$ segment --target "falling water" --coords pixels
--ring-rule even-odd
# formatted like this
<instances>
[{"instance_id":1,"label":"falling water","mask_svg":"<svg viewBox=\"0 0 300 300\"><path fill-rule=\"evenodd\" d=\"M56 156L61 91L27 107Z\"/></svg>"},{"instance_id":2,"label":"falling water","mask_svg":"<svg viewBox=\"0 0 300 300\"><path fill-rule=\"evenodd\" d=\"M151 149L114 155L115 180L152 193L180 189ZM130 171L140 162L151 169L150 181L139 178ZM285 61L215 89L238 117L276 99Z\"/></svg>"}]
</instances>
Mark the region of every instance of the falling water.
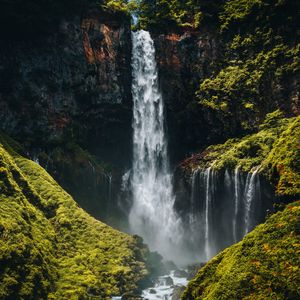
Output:
<instances>
[{"instance_id":1,"label":"falling water","mask_svg":"<svg viewBox=\"0 0 300 300\"><path fill-rule=\"evenodd\" d=\"M188 229L190 242L188 247L194 251L190 254L202 261L209 259L219 251L224 248L238 241L256 225L263 221L267 210L271 209L272 205L272 194L265 182L263 188L261 185L258 171L259 167L254 168L253 171L247 174L241 172L241 166L237 167L232 171L228 169L217 171L212 165L206 169L198 169L193 172L191 178L191 197L188 205L190 205L187 218L190 228ZM261 193L264 193L264 204L261 200Z\"/></svg>"},{"instance_id":2,"label":"falling water","mask_svg":"<svg viewBox=\"0 0 300 300\"><path fill-rule=\"evenodd\" d=\"M111 202L112 198L112 175L110 174L108 174L108 201Z\"/></svg>"},{"instance_id":3,"label":"falling water","mask_svg":"<svg viewBox=\"0 0 300 300\"><path fill-rule=\"evenodd\" d=\"M189 221L191 228L196 221L197 221L196 217L194 213L196 210L196 200L197 202L196 195L196 182L199 175L199 171L201 170L196 169L198 170L193 171L191 178L191 197L190 206Z\"/></svg>"},{"instance_id":4,"label":"falling water","mask_svg":"<svg viewBox=\"0 0 300 300\"><path fill-rule=\"evenodd\" d=\"M255 199L256 193L256 180L259 168L258 166L250 176L250 172L247 177L247 181L246 188L245 193L246 191L246 198L245 196L246 201L245 208L245 234L247 234L249 232L250 228L250 216L251 212L252 204Z\"/></svg>"},{"instance_id":5,"label":"falling water","mask_svg":"<svg viewBox=\"0 0 300 300\"><path fill-rule=\"evenodd\" d=\"M179 241L181 233L181 229L180 221L177 217L173 209L174 200L172 185L172 179L169 170L167 147L164 124L164 109L163 100L159 90L157 69L156 65L154 44L148 32L142 30L132 34L133 44L133 54L132 59L133 79L132 90L134 105L133 130L133 164L131 182L133 201L129 216L131 231L142 236L152 249L157 250L167 258L176 260L174 250Z\"/></svg>"},{"instance_id":6,"label":"falling water","mask_svg":"<svg viewBox=\"0 0 300 300\"><path fill-rule=\"evenodd\" d=\"M210 238L210 216L212 192L211 186L212 188L211 179L211 167L209 167L206 171L206 186L205 205L205 251L205 255L207 260L209 259L211 255Z\"/></svg>"},{"instance_id":7,"label":"falling water","mask_svg":"<svg viewBox=\"0 0 300 300\"><path fill-rule=\"evenodd\" d=\"M234 198L235 202L234 205L234 209L233 228L233 234L234 242L237 242L237 222L239 203L240 185L239 172L240 166L238 166L235 168L234 177Z\"/></svg>"}]
</instances>

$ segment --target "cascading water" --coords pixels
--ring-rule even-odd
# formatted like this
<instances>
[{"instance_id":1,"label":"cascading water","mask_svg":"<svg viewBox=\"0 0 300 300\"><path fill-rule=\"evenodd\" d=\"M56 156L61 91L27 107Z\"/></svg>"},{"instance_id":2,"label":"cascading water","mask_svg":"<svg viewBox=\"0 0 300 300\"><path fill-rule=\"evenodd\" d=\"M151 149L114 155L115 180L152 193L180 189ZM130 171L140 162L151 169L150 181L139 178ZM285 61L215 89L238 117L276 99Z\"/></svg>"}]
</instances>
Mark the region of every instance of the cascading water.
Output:
<instances>
[{"instance_id":1,"label":"cascading water","mask_svg":"<svg viewBox=\"0 0 300 300\"><path fill-rule=\"evenodd\" d=\"M240 186L240 178L239 180L240 172L240 166L238 166L235 168L234 175L234 203L234 209L233 228L233 234L234 242L237 242L237 221L239 205Z\"/></svg>"},{"instance_id":2,"label":"cascading water","mask_svg":"<svg viewBox=\"0 0 300 300\"><path fill-rule=\"evenodd\" d=\"M230 170L224 170L217 172L212 165L206 169L197 169L192 173L191 182L191 196L189 213L187 218L190 227L188 231L190 235L190 240L195 243L189 246L196 254L193 256L200 260L208 260L220 250L238 241L256 225L263 221L266 211L272 207L272 197L269 188L265 184L264 191L264 204L261 203L261 185L258 171L259 167L255 168L252 173L245 174L241 172L241 167L237 167L232 173Z\"/></svg>"},{"instance_id":3,"label":"cascading water","mask_svg":"<svg viewBox=\"0 0 300 300\"><path fill-rule=\"evenodd\" d=\"M124 182L129 182L129 189L132 200L129 216L129 223L131 232L141 235L152 250L156 250L163 255L165 259L170 259L180 264L187 263L198 260L206 261L223 248L239 240L257 224L264 219L264 210L270 207L259 207L260 195L260 182L257 168L245 178L245 174L241 172L238 166L233 173L229 170L216 171L213 164L205 170L198 169L193 172L191 180L191 196L187 204L187 214L180 212L179 218L174 209L175 198L173 193L172 180L169 168L166 136L165 132L163 99L159 90L154 44L148 32L140 31L132 34L133 45L132 64L132 72L133 78L132 91L134 104L133 123L133 161L132 170L124 175ZM257 220L253 218L257 214Z\"/></svg>"},{"instance_id":4,"label":"cascading water","mask_svg":"<svg viewBox=\"0 0 300 300\"><path fill-rule=\"evenodd\" d=\"M211 171L212 167L210 167L205 171L206 183L205 204L205 255L207 261L211 256L211 252L210 235L210 227L211 219L210 221L211 209L212 203L211 203L213 195L213 186L214 182L210 179L213 179L213 171Z\"/></svg>"},{"instance_id":5,"label":"cascading water","mask_svg":"<svg viewBox=\"0 0 300 300\"><path fill-rule=\"evenodd\" d=\"M133 44L132 65L133 79L132 90L134 105L133 130L133 164L131 178L131 185L133 201L129 216L129 220L131 231L142 236L152 249L159 251L165 258L176 260L176 250L181 237L181 227L180 220L176 215L173 208L174 199L171 174L170 176L164 121L164 108L163 101L158 84L158 76L155 58L155 50L153 41L148 32L142 30L132 34Z\"/></svg>"},{"instance_id":6,"label":"cascading water","mask_svg":"<svg viewBox=\"0 0 300 300\"><path fill-rule=\"evenodd\" d=\"M250 231L251 221L250 216L253 203L253 202L257 196L256 190L257 190L257 180L259 184L259 177L257 176L259 168L258 166L250 176L250 172L248 175L245 193L246 193L245 197L246 201L245 206L245 234L246 234Z\"/></svg>"}]
</instances>

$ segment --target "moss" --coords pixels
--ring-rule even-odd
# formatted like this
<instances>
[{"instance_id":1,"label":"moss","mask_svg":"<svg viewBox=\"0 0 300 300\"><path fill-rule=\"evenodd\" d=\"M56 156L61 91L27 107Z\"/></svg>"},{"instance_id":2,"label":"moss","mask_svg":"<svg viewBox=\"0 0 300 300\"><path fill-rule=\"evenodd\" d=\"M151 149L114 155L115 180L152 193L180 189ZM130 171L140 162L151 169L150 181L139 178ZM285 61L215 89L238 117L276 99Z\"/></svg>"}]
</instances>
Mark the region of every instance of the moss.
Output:
<instances>
[{"instance_id":1,"label":"moss","mask_svg":"<svg viewBox=\"0 0 300 300\"><path fill-rule=\"evenodd\" d=\"M277 179L276 185L277 187L277 194L281 196L289 196L300 195L300 116L293 121L290 125L279 137L274 144L273 148L262 163L262 167L268 170L269 177L274 181ZM274 179L274 174L277 175Z\"/></svg>"},{"instance_id":2,"label":"moss","mask_svg":"<svg viewBox=\"0 0 300 300\"><path fill-rule=\"evenodd\" d=\"M282 113L278 110L267 115L265 121L262 123L258 132L239 139L230 139L223 144L215 145L209 147L201 154L193 157L182 163L183 168L190 170L198 168L206 168L214 163L214 168L219 169L228 168L232 169L238 166L245 172L251 172L251 170L260 166L259 172L265 174L276 187L277 196L291 196L296 197L300 196L300 152L299 147L300 143L299 139L300 133L300 117L290 118L284 118Z\"/></svg>"},{"instance_id":3,"label":"moss","mask_svg":"<svg viewBox=\"0 0 300 300\"><path fill-rule=\"evenodd\" d=\"M269 218L266 223L259 226L244 238L241 242L226 249L210 261L205 267L201 269L193 280L189 284L182 297L182 300L213 299L298 299L300 295L300 259L299 255L300 247L300 241L299 237L300 231L300 203L299 201L287 206L285 210L274 215Z\"/></svg>"},{"instance_id":4,"label":"moss","mask_svg":"<svg viewBox=\"0 0 300 300\"><path fill-rule=\"evenodd\" d=\"M0 298L20 299L24 298L61 299L85 299L93 295L105 299L112 295L117 295L137 289L137 283L147 275L144 260L147 249L141 249L141 245L132 237L117 231L91 217L77 205L73 199L60 187L46 171L37 164L17 154L8 144L7 140L0 145L0 183L1 193L0 200L1 204L0 209Z\"/></svg>"}]
</instances>

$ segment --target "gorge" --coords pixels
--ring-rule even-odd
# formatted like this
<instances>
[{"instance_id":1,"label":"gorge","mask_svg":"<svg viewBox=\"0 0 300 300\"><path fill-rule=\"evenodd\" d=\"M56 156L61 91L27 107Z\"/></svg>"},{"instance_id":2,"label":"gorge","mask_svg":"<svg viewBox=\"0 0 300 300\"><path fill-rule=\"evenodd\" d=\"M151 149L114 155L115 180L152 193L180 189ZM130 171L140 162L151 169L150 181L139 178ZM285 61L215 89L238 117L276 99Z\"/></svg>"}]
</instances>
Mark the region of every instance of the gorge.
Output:
<instances>
[{"instance_id":1,"label":"gorge","mask_svg":"<svg viewBox=\"0 0 300 300\"><path fill-rule=\"evenodd\" d=\"M0 299L162 299L166 300L223 299L267 299L271 294L274 299L296 299L300 296L299 281L300 160L299 39L295 34L299 28L297 12L299 8L298 0L244 0L191 1L143 0L139 1L107 0L45 1L29 0L0 3L0 224Z\"/></svg>"}]
</instances>

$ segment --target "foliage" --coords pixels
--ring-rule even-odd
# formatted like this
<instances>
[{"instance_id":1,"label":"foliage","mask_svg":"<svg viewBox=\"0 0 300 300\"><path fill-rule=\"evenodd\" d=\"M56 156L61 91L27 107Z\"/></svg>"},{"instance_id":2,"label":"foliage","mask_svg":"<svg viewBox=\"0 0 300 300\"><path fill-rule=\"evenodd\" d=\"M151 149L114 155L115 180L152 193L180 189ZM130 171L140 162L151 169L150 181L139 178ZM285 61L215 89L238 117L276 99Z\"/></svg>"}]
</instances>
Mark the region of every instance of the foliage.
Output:
<instances>
[{"instance_id":1,"label":"foliage","mask_svg":"<svg viewBox=\"0 0 300 300\"><path fill-rule=\"evenodd\" d=\"M201 1L193 0L186 1L176 0L155 0L157 1L149 0L141 0L136 9L136 14L138 17L138 28L163 31L169 28L183 27L198 28L203 20L204 19L209 18L212 23L219 7L218 4L222 1L209 1L205 0Z\"/></svg>"},{"instance_id":2,"label":"foliage","mask_svg":"<svg viewBox=\"0 0 300 300\"><path fill-rule=\"evenodd\" d=\"M300 44L290 48L285 45L281 44L268 51L262 51L250 59L236 60L230 61L229 65L220 70L221 71L211 78L204 80L201 84L197 96L201 104L213 110L219 111L224 114L238 116L238 119L248 121L241 124L244 130L254 126L253 121L260 122L254 119L262 112L267 111L272 107L276 108L273 101L268 94L272 87L272 80L276 80L278 84L290 77L295 76L300 69L299 58ZM236 41L237 45L241 43Z\"/></svg>"},{"instance_id":3,"label":"foliage","mask_svg":"<svg viewBox=\"0 0 300 300\"><path fill-rule=\"evenodd\" d=\"M182 297L182 300L219 299L298 299L300 296L300 259L299 255L300 247L300 241L299 237L300 231L299 223L300 219L300 203L299 201L287 206L285 210L270 217L265 224L259 225L240 242L228 248L208 262L206 266L201 269L196 276L189 284Z\"/></svg>"},{"instance_id":4,"label":"foliage","mask_svg":"<svg viewBox=\"0 0 300 300\"><path fill-rule=\"evenodd\" d=\"M2 143L0 147L0 183L1 193L0 200L1 204L0 209L0 298L21 299L25 298L56 299L85 299L94 296L103 299L107 299L112 295L117 295L137 289L137 283L147 275L144 258L148 251L139 240L117 231L91 217L79 207L71 197L49 176L45 170L35 163L17 154L11 147L11 143L9 139L1 137Z\"/></svg>"},{"instance_id":5,"label":"foliage","mask_svg":"<svg viewBox=\"0 0 300 300\"><path fill-rule=\"evenodd\" d=\"M102 6L105 10L110 10L114 12L120 11L123 12L128 13L126 14L136 13L136 12L138 8L138 0L128 0L130 1L124 0L106 0Z\"/></svg>"},{"instance_id":6,"label":"foliage","mask_svg":"<svg viewBox=\"0 0 300 300\"><path fill-rule=\"evenodd\" d=\"M273 148L270 152L266 158L263 163L263 167L267 170L270 178L276 183L277 189L277 194L283 196L289 196L300 195L300 117L298 117L290 125L280 136L274 144ZM269 123L273 121L275 120L269 120Z\"/></svg>"},{"instance_id":7,"label":"foliage","mask_svg":"<svg viewBox=\"0 0 300 300\"><path fill-rule=\"evenodd\" d=\"M238 122L243 132L253 130L261 121L263 116L267 113L278 108L283 108L289 112L297 113L297 97L291 96L291 81L296 80L300 70L299 54L300 48L299 40L294 35L298 28L296 11L298 6L295 0L230 0L225 2L219 15L220 24L218 29L221 34L221 42L223 46L223 56L218 62L218 66L210 77L202 81L196 94L200 105L218 115L222 115L223 119L229 116L231 120Z\"/></svg>"},{"instance_id":8,"label":"foliage","mask_svg":"<svg viewBox=\"0 0 300 300\"><path fill-rule=\"evenodd\" d=\"M300 196L300 153L299 147L300 143L299 139L300 135L300 117L292 118L284 118L282 112L278 110L267 115L258 132L239 139L230 139L223 144L209 146L200 156L195 156L183 162L182 166L188 169L205 168L213 164L215 168L219 169L226 168L233 168L240 166L244 172L249 172L260 165L260 172L266 174L276 187L277 196Z\"/></svg>"}]
</instances>

